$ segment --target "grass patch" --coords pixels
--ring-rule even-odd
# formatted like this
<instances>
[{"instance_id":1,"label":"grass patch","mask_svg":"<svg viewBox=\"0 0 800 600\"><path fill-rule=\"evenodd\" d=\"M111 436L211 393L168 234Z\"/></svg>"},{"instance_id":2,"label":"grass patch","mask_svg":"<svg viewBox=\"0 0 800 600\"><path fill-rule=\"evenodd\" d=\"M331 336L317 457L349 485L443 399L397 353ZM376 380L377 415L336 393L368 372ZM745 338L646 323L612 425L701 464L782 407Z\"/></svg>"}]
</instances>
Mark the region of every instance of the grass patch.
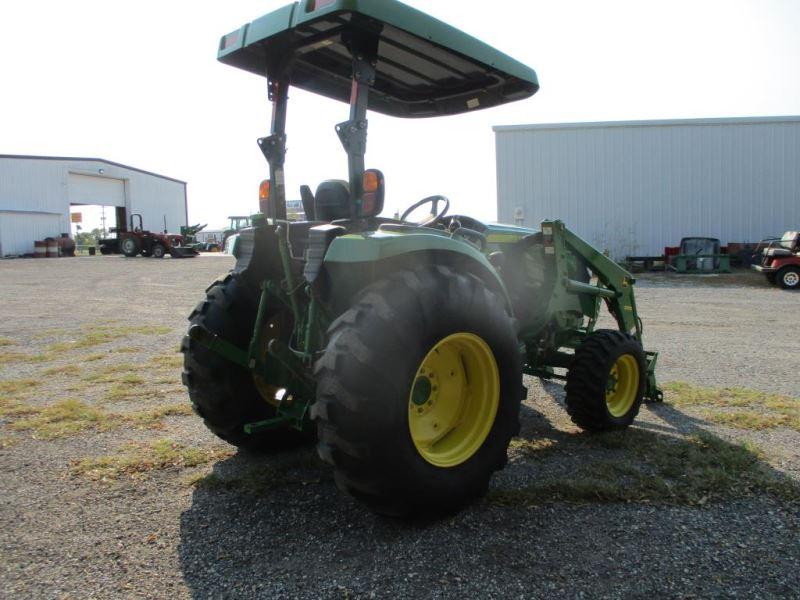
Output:
<instances>
[{"instance_id":1,"label":"grass patch","mask_svg":"<svg viewBox=\"0 0 800 600\"><path fill-rule=\"evenodd\" d=\"M715 411L703 411L703 417L709 421L718 424L740 429L761 431L762 430L777 428L789 428L800 432L800 413L794 410L794 414L788 413L777 414L773 413L764 413L752 411L735 411L731 412Z\"/></svg>"},{"instance_id":2,"label":"grass patch","mask_svg":"<svg viewBox=\"0 0 800 600\"><path fill-rule=\"evenodd\" d=\"M174 353L158 356L151 359L148 363L149 366L156 369L178 369L183 367L184 360L182 354Z\"/></svg>"},{"instance_id":3,"label":"grass patch","mask_svg":"<svg viewBox=\"0 0 800 600\"><path fill-rule=\"evenodd\" d=\"M116 364L103 367L83 377L84 381L103 383L122 383L132 385L141 385L145 381L137 374L141 369L137 366L126 364Z\"/></svg>"},{"instance_id":4,"label":"grass patch","mask_svg":"<svg viewBox=\"0 0 800 600\"><path fill-rule=\"evenodd\" d=\"M35 438L49 440L74 435L88 429L105 430L119 426L122 420L120 416L86 404L76 399L68 399L37 410L31 417L18 420L11 424L12 429L20 431L32 431Z\"/></svg>"},{"instance_id":5,"label":"grass patch","mask_svg":"<svg viewBox=\"0 0 800 600\"><path fill-rule=\"evenodd\" d=\"M169 416L184 416L192 414L191 405L187 403L172 404L130 413L109 412L101 408L89 405L77 399L68 399L49 406L38 408L16 401L0 401L0 416L11 417L24 417L11 423L11 429L19 431L30 431L36 439L49 440L71 436L87 431L105 431L123 426L140 428L163 429L165 418Z\"/></svg>"},{"instance_id":6,"label":"grass patch","mask_svg":"<svg viewBox=\"0 0 800 600\"><path fill-rule=\"evenodd\" d=\"M7 417L14 418L35 413L37 409L16 399L4 397L0 397L0 417Z\"/></svg>"},{"instance_id":7,"label":"grass patch","mask_svg":"<svg viewBox=\"0 0 800 600\"><path fill-rule=\"evenodd\" d=\"M50 355L36 354L31 354L9 351L2 351L0 354L0 365L20 363L38 363L52 360L56 357Z\"/></svg>"},{"instance_id":8,"label":"grass patch","mask_svg":"<svg viewBox=\"0 0 800 600\"><path fill-rule=\"evenodd\" d=\"M121 382L111 388L105 396L105 400L112 402L118 402L134 400L138 400L159 399L171 393L176 393L184 391L182 387L154 387L145 385L144 379L140 383ZM169 383L175 383L175 379L170 379Z\"/></svg>"},{"instance_id":9,"label":"grass patch","mask_svg":"<svg viewBox=\"0 0 800 600\"><path fill-rule=\"evenodd\" d=\"M147 325L143 326L105 327L100 327L90 330L77 339L51 344L48 349L51 352L62 352L84 348L89 348L114 342L118 343L122 340L134 335L162 335L171 332L172 328L164 326L158 326Z\"/></svg>"},{"instance_id":10,"label":"grass patch","mask_svg":"<svg viewBox=\"0 0 800 600\"><path fill-rule=\"evenodd\" d=\"M763 430L777 428L790 428L800 432L800 400L785 396L741 388L724 388L718 389L701 387L681 382L665 384L666 399L669 403L679 407L699 407L705 409L702 414L704 418L713 423L746 430Z\"/></svg>"},{"instance_id":11,"label":"grass patch","mask_svg":"<svg viewBox=\"0 0 800 600\"><path fill-rule=\"evenodd\" d=\"M82 362L93 362L101 360L106 358L107 354L101 353L91 353L93 354L79 356L79 360Z\"/></svg>"},{"instance_id":12,"label":"grass patch","mask_svg":"<svg viewBox=\"0 0 800 600\"><path fill-rule=\"evenodd\" d=\"M65 365L54 367L49 368L43 371L43 375L50 376L58 376L63 375L72 376L80 374L81 370L78 366L69 364L70 365Z\"/></svg>"},{"instance_id":13,"label":"grass patch","mask_svg":"<svg viewBox=\"0 0 800 600\"><path fill-rule=\"evenodd\" d=\"M151 409L134 412L126 416L134 426L145 427L159 429L163 427L163 419L169 416L189 416L193 414L192 406L187 402L161 406Z\"/></svg>"},{"instance_id":14,"label":"grass patch","mask_svg":"<svg viewBox=\"0 0 800 600\"><path fill-rule=\"evenodd\" d=\"M21 395L40 384L39 380L29 379L20 379L16 380L0 380L0 399L5 398L10 398L16 396Z\"/></svg>"},{"instance_id":15,"label":"grass patch","mask_svg":"<svg viewBox=\"0 0 800 600\"><path fill-rule=\"evenodd\" d=\"M659 502L690 505L701 505L714 500L749 496L756 493L772 495L783 499L800 500L800 485L763 464L761 453L755 446L732 444L704 432L685 439L678 439L641 430L631 430L591 437L590 446L599 442L600 447L612 449L609 456L591 460L567 476L544 478L520 489L492 491L489 498L492 503L507 506L525 506L557 501L576 502ZM617 450L623 452L622 456L614 456Z\"/></svg>"},{"instance_id":16,"label":"grass patch","mask_svg":"<svg viewBox=\"0 0 800 600\"><path fill-rule=\"evenodd\" d=\"M234 451L228 448L204 448L188 447L166 438L145 444L139 443L125 445L118 454L87 458L74 462L71 468L71 474L86 477L93 480L113 480L123 476L137 477L154 471L179 470L204 465L231 456Z\"/></svg>"},{"instance_id":17,"label":"grass patch","mask_svg":"<svg viewBox=\"0 0 800 600\"><path fill-rule=\"evenodd\" d=\"M131 327L123 328L119 330L125 334L154 335L163 335L172 332L172 328L167 326L159 326L148 325L144 326Z\"/></svg>"},{"instance_id":18,"label":"grass patch","mask_svg":"<svg viewBox=\"0 0 800 600\"><path fill-rule=\"evenodd\" d=\"M11 436L0 435L0 450L9 448L14 446L19 443L19 438Z\"/></svg>"},{"instance_id":19,"label":"grass patch","mask_svg":"<svg viewBox=\"0 0 800 600\"><path fill-rule=\"evenodd\" d=\"M0 347L5 347L10 346L17 345L17 342L9 338L3 337L0 336Z\"/></svg>"},{"instance_id":20,"label":"grass patch","mask_svg":"<svg viewBox=\"0 0 800 600\"><path fill-rule=\"evenodd\" d=\"M521 438L512 439L509 448L527 458L540 458L549 455L557 448L557 444L556 440L549 438L540 438L533 440L529 440Z\"/></svg>"}]
</instances>

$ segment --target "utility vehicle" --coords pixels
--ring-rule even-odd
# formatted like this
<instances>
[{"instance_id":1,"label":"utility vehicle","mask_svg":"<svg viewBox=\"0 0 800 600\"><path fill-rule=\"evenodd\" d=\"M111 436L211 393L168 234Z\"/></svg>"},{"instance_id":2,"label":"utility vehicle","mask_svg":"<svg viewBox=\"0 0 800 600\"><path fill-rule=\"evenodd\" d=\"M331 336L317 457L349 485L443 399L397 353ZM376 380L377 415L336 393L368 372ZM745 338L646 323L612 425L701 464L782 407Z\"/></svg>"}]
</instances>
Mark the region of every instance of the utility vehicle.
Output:
<instances>
[{"instance_id":1,"label":"utility vehicle","mask_svg":"<svg viewBox=\"0 0 800 600\"><path fill-rule=\"evenodd\" d=\"M767 247L762 249L757 261L751 266L755 270L764 274L770 283L776 284L785 289L800 289L800 231L787 231L781 238L770 242Z\"/></svg>"},{"instance_id":2,"label":"utility vehicle","mask_svg":"<svg viewBox=\"0 0 800 600\"><path fill-rule=\"evenodd\" d=\"M214 433L231 443L249 449L284 448L316 434L319 456L333 466L337 485L382 514L411 515L451 511L485 492L493 472L505 466L510 439L518 434L520 403L524 399L523 374L566 380L566 408L576 424L589 431L621 430L632 423L644 398L660 399L655 379L656 353L644 351L632 276L555 219L535 229L483 223L469 216L448 214L450 200L435 194L412 204L399 219L381 217L386 183L381 170L365 168L368 109L395 117L418 118L461 114L531 97L539 88L535 71L454 28L393 0L307 0L279 9L221 38L219 61L266 77L273 110L270 134L257 141L269 164L270 177L261 188L261 214L241 234L235 249L236 266L224 280L213 283L190 317L190 327L181 347L185 357L183 379L195 409ZM349 118L335 127L347 156L347 179L324 180L315 190L300 188L307 221L287 220L284 170L287 102L290 85L350 104ZM595 329L604 301L618 328ZM430 207L430 215L415 223L409 217L420 206Z\"/></svg>"}]
</instances>

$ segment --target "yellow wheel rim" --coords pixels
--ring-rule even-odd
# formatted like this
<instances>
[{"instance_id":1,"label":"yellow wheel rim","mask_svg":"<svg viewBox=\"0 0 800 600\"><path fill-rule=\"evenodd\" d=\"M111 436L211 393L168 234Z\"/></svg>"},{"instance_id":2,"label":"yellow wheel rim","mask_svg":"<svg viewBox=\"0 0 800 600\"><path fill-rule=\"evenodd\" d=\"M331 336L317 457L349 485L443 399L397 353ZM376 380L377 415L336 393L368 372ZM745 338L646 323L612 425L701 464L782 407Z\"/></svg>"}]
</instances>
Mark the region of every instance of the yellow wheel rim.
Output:
<instances>
[{"instance_id":1,"label":"yellow wheel rim","mask_svg":"<svg viewBox=\"0 0 800 600\"><path fill-rule=\"evenodd\" d=\"M456 333L443 339L435 345L422 361L412 383L408 404L409 428L412 440L419 454L428 462L439 467L454 467L465 462L477 452L487 438L495 419L499 404L500 385L498 367L491 349L480 337L470 333Z\"/></svg>"},{"instance_id":2,"label":"yellow wheel rim","mask_svg":"<svg viewBox=\"0 0 800 600\"><path fill-rule=\"evenodd\" d=\"M609 374L606 387L606 403L610 414L614 417L622 417L627 414L635 402L639 388L640 375L638 362L632 354L624 354L617 359Z\"/></svg>"}]
</instances>

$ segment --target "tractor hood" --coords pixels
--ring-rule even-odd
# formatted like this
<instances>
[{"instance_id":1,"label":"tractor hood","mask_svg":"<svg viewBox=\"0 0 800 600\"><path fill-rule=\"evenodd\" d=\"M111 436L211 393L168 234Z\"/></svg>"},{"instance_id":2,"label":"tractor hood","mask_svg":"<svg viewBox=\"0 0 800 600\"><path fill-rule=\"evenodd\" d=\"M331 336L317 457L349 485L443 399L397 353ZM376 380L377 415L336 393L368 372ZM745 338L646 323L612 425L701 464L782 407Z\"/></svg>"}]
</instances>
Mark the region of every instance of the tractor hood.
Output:
<instances>
[{"instance_id":1,"label":"tractor hood","mask_svg":"<svg viewBox=\"0 0 800 600\"><path fill-rule=\"evenodd\" d=\"M378 57L375 80L370 89L368 109L398 117L429 117L464 113L530 97L539 89L536 73L530 68L459 30L395 0L303 0L272 12L222 37L217 58L222 62L268 78L288 69L290 85L344 102L350 101L353 63L348 44L350 39L369 37L378 42Z\"/></svg>"}]
</instances>

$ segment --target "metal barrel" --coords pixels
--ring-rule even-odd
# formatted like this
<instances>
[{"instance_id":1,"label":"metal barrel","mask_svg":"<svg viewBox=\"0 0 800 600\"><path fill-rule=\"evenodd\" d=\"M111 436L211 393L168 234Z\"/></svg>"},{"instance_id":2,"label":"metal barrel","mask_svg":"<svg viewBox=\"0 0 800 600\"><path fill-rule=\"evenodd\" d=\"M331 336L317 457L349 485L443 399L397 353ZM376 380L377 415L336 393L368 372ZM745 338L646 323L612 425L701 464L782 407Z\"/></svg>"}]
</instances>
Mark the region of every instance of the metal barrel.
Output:
<instances>
[{"instance_id":1,"label":"metal barrel","mask_svg":"<svg viewBox=\"0 0 800 600\"><path fill-rule=\"evenodd\" d=\"M46 257L59 257L59 248L57 240L52 239L48 239L46 242Z\"/></svg>"},{"instance_id":2,"label":"metal barrel","mask_svg":"<svg viewBox=\"0 0 800 600\"><path fill-rule=\"evenodd\" d=\"M46 249L47 243L44 241L34 241L34 258L42 258L46 257Z\"/></svg>"}]
</instances>

